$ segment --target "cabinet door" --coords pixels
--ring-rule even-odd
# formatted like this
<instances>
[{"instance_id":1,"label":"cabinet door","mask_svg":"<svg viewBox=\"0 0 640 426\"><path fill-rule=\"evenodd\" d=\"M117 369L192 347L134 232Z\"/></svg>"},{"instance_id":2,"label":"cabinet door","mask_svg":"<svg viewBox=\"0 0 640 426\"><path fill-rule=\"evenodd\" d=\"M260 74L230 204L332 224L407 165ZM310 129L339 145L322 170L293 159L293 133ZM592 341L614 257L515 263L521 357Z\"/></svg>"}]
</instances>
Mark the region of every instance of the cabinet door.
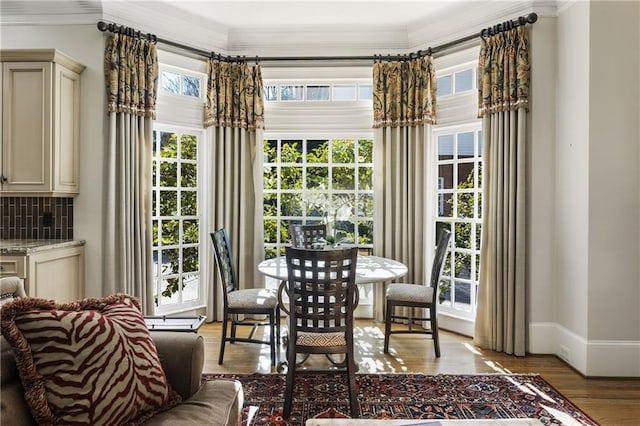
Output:
<instances>
[{"instance_id":1,"label":"cabinet door","mask_svg":"<svg viewBox=\"0 0 640 426\"><path fill-rule=\"evenodd\" d=\"M84 247L72 247L67 248L48 250L28 255L28 268L29 296L55 300L59 302L66 302L75 301L83 297L84 289Z\"/></svg>"},{"instance_id":2,"label":"cabinet door","mask_svg":"<svg viewBox=\"0 0 640 426\"><path fill-rule=\"evenodd\" d=\"M51 111L52 105L51 92L52 62L16 62L3 64L3 101L2 159L3 191L37 191L45 192L51 190Z\"/></svg>"},{"instance_id":3,"label":"cabinet door","mask_svg":"<svg viewBox=\"0 0 640 426\"><path fill-rule=\"evenodd\" d=\"M53 188L54 192L77 194L79 190L79 126L80 104L80 75L60 65L54 64L54 89L53 118L53 148L54 152L52 164L53 168Z\"/></svg>"}]
</instances>

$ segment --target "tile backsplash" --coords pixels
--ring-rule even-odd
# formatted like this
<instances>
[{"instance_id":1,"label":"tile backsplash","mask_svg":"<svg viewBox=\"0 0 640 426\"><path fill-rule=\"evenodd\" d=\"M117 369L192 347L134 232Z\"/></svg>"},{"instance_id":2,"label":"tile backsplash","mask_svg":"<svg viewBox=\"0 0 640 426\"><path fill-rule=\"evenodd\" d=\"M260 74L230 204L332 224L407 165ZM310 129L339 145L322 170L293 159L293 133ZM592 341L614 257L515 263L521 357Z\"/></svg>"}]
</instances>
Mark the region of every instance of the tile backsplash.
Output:
<instances>
[{"instance_id":1,"label":"tile backsplash","mask_svg":"<svg viewBox=\"0 0 640 426\"><path fill-rule=\"evenodd\" d=\"M0 239L73 239L73 198L41 197L0 197L0 210L2 218L2 225L0 229Z\"/></svg>"}]
</instances>

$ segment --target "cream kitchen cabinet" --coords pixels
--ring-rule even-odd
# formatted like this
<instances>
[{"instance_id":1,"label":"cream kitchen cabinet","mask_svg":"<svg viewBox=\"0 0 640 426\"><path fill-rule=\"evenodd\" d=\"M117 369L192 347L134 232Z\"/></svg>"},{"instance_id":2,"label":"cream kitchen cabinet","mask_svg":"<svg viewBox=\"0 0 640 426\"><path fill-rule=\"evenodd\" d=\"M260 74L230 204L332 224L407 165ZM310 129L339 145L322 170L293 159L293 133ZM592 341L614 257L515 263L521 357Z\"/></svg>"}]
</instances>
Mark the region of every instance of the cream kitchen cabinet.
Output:
<instances>
[{"instance_id":1,"label":"cream kitchen cabinet","mask_svg":"<svg viewBox=\"0 0 640 426\"><path fill-rule=\"evenodd\" d=\"M0 243L0 276L17 276L24 279L26 292L28 296L51 299L61 302L68 302L82 299L84 292L84 241L36 240L26 240L18 241L6 240Z\"/></svg>"},{"instance_id":2,"label":"cream kitchen cabinet","mask_svg":"<svg viewBox=\"0 0 640 426\"><path fill-rule=\"evenodd\" d=\"M80 92L80 75L85 67L70 57L55 49L34 50L0 50L0 60L2 64L2 103L1 196L73 196L79 193L79 142Z\"/></svg>"}]
</instances>

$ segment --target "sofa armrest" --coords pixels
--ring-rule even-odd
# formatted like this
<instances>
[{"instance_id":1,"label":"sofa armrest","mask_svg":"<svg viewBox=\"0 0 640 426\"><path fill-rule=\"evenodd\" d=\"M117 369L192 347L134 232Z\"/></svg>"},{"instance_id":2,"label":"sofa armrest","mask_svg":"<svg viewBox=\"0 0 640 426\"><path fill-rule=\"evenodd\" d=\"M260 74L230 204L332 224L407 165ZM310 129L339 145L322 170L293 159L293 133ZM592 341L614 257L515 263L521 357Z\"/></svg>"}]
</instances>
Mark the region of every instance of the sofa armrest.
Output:
<instances>
[{"instance_id":1,"label":"sofa armrest","mask_svg":"<svg viewBox=\"0 0 640 426\"><path fill-rule=\"evenodd\" d=\"M201 388L201 381L204 362L204 342L202 337L196 333L188 332L152 331L150 334L155 343L167 379L172 388L181 395L182 399L186 400L196 393Z\"/></svg>"}]
</instances>

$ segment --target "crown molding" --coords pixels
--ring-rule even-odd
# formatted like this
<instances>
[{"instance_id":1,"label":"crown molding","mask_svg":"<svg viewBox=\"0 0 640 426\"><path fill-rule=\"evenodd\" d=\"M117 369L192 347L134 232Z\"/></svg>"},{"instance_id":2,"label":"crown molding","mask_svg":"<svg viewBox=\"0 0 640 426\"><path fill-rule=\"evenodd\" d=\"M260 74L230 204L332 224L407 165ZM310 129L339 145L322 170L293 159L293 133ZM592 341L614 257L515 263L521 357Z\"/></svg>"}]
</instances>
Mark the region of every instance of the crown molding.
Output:
<instances>
[{"instance_id":1,"label":"crown molding","mask_svg":"<svg viewBox=\"0 0 640 426\"><path fill-rule=\"evenodd\" d=\"M228 28L222 24L212 22L201 17L193 15L172 6L168 3L162 2L136 1L103 1L103 20L132 27L146 33L156 34L159 38L191 46L198 49L215 51L219 53L227 54L228 34Z\"/></svg>"},{"instance_id":2,"label":"crown molding","mask_svg":"<svg viewBox=\"0 0 640 426\"><path fill-rule=\"evenodd\" d=\"M2 0L0 3L0 24L5 25L40 25L89 24L94 23L102 17L102 2L99 0L60 0L34 1Z\"/></svg>"},{"instance_id":3,"label":"crown molding","mask_svg":"<svg viewBox=\"0 0 640 426\"><path fill-rule=\"evenodd\" d=\"M407 51L408 43L406 29L391 27L384 28L360 27L351 27L345 30L344 26L334 28L306 26L288 28L284 30L248 30L230 31L228 49L233 52L240 54L267 56L272 55L370 55L376 53L395 53Z\"/></svg>"},{"instance_id":4,"label":"crown molding","mask_svg":"<svg viewBox=\"0 0 640 426\"><path fill-rule=\"evenodd\" d=\"M474 1L457 3L446 9L440 11L426 20L409 25L407 29L409 43L411 50L425 49L429 47L437 46L475 33L479 34L482 29L535 11L540 16L557 16L557 0L511 0L509 1L487 2Z\"/></svg>"}]
</instances>

